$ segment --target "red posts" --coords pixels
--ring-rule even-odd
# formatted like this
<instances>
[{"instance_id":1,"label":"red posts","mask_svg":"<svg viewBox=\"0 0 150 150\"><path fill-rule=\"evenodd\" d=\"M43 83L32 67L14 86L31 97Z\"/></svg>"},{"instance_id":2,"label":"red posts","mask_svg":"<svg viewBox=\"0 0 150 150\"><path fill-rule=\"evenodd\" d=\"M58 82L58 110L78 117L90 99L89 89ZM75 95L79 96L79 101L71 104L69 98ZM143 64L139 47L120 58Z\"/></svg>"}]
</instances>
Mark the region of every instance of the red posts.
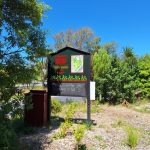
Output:
<instances>
[{"instance_id":1,"label":"red posts","mask_svg":"<svg viewBox=\"0 0 150 150\"><path fill-rule=\"evenodd\" d=\"M32 108L28 110L26 106L25 107L25 118L24 118L26 123L33 126L41 126L46 124L48 120L47 110L49 106L47 106L47 98L48 94L47 94L46 90L31 90L29 94L25 95L28 96L30 93L31 95L30 99L31 97Z\"/></svg>"}]
</instances>

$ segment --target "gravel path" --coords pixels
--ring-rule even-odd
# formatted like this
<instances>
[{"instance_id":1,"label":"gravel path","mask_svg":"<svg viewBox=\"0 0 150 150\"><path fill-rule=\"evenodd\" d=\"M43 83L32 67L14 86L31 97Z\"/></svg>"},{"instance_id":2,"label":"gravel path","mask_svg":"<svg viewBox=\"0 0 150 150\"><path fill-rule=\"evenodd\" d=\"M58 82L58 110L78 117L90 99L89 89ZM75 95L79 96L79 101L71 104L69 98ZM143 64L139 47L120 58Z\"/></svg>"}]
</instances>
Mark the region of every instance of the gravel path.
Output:
<instances>
[{"instance_id":1,"label":"gravel path","mask_svg":"<svg viewBox=\"0 0 150 150\"><path fill-rule=\"evenodd\" d=\"M87 150L104 150L102 149L109 150L128 150L132 149L125 143L125 140L127 136L125 131L123 127L123 124L129 124L137 128L140 132L140 138L138 144L134 149L135 150L150 150L150 114L143 113L137 112L131 109L125 107L119 106L108 106L104 105L99 107L104 111L102 111L98 113L92 113L91 117L93 121L97 124L93 126L91 130L87 131L86 132L84 137L81 142L86 145ZM75 148L76 142L73 136L72 135L68 136L67 135L64 139L52 140L52 135L60 129L50 130L49 130L45 128L39 130L36 134L28 136L22 136L20 139L22 145L26 145L21 147L21 149L38 150L74 150ZM86 114L81 112L78 112L75 114L75 118L86 118Z\"/></svg>"}]
</instances>

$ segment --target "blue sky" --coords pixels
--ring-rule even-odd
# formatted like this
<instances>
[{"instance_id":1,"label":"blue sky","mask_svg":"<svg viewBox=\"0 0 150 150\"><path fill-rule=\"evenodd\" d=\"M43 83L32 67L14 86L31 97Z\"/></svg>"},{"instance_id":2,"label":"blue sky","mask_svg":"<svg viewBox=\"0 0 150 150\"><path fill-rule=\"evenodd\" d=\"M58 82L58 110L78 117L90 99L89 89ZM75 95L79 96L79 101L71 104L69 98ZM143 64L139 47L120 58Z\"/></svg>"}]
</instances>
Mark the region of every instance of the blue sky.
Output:
<instances>
[{"instance_id":1,"label":"blue sky","mask_svg":"<svg viewBox=\"0 0 150 150\"><path fill-rule=\"evenodd\" d=\"M95 33L95 35L101 37L101 44L108 42L115 41L118 45L118 51L121 51L122 47L128 46L134 48L135 54L139 56L148 53L150 54L150 0L50 0L44 0L44 2L50 5L53 8L45 14L48 17L43 19L43 28L49 30L47 37L47 43L52 45L53 41L52 36L56 33L67 30L68 29L72 29L76 30L82 27L90 27Z\"/></svg>"}]
</instances>

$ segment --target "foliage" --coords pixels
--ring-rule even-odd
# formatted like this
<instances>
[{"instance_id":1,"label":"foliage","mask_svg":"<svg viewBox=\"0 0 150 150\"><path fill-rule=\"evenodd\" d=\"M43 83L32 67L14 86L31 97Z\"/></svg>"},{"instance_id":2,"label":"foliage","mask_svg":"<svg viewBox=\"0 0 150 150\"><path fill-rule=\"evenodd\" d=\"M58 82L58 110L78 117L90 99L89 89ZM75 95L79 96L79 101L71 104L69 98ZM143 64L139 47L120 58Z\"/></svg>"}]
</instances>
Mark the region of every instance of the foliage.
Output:
<instances>
[{"instance_id":1,"label":"foliage","mask_svg":"<svg viewBox=\"0 0 150 150\"><path fill-rule=\"evenodd\" d=\"M100 135L96 135L93 137L99 141L102 141L103 139L104 138Z\"/></svg>"},{"instance_id":2,"label":"foliage","mask_svg":"<svg viewBox=\"0 0 150 150\"><path fill-rule=\"evenodd\" d=\"M99 44L100 38L95 36L93 32L90 28L82 28L76 31L71 30L71 29L64 32L61 32L54 35L55 44L54 45L56 49L60 49L66 46L70 46L75 48L87 51L91 51L95 50L95 49Z\"/></svg>"},{"instance_id":3,"label":"foliage","mask_svg":"<svg viewBox=\"0 0 150 150\"><path fill-rule=\"evenodd\" d=\"M117 122L112 124L112 125L114 128L119 127L124 127L128 125L122 118L118 118Z\"/></svg>"},{"instance_id":4,"label":"foliage","mask_svg":"<svg viewBox=\"0 0 150 150\"><path fill-rule=\"evenodd\" d=\"M63 123L61 123L60 128L60 130L56 133L53 135L53 139L57 139L64 138L66 135L67 130L72 126L72 122L70 121L66 121Z\"/></svg>"},{"instance_id":5,"label":"foliage","mask_svg":"<svg viewBox=\"0 0 150 150\"><path fill-rule=\"evenodd\" d=\"M131 48L126 47L123 52L123 57L121 58L117 56L114 52L114 51L109 54L105 48L104 46L102 50L102 48L97 51L93 56L93 63L94 79L96 82L96 96L98 99L101 93L102 97L102 102L108 102L112 104L120 103L121 102L125 99L130 102L134 102L135 98L135 92L139 87L138 83L139 85L138 79L139 81L139 75L138 62L136 57L133 53Z\"/></svg>"},{"instance_id":6,"label":"foliage","mask_svg":"<svg viewBox=\"0 0 150 150\"><path fill-rule=\"evenodd\" d=\"M87 130L91 130L93 125L92 121L86 121L84 124Z\"/></svg>"},{"instance_id":7,"label":"foliage","mask_svg":"<svg viewBox=\"0 0 150 150\"><path fill-rule=\"evenodd\" d=\"M37 59L45 54L46 49L45 40L45 36L46 32L40 29L41 25L41 20L44 13L48 8L48 6L41 2L34 0L25 0L21 1L15 0L2 0L0 3L0 63L0 132L0 149L2 149L1 147L5 147L5 149L16 149L13 145L17 143L15 139L15 133L10 122L9 124L8 118L6 121L6 116L11 116L14 118L23 116L23 103L24 97L23 99L22 91L18 87L19 84L24 84L24 83L28 84L34 79L37 72L34 67L35 63Z\"/></svg>"},{"instance_id":8,"label":"foliage","mask_svg":"<svg viewBox=\"0 0 150 150\"><path fill-rule=\"evenodd\" d=\"M17 84L30 83L35 76L36 72L34 68L33 69L34 64L33 62L39 57L44 55L46 50L45 41L45 33L40 29L41 21L43 14L49 7L43 3L38 2L35 0L18 1L16 0L13 1L3 0L0 4L1 11L0 16L0 34L1 38L0 45L0 98L0 105L3 105L9 101L13 95L17 92L17 87L16 89Z\"/></svg>"},{"instance_id":9,"label":"foliage","mask_svg":"<svg viewBox=\"0 0 150 150\"><path fill-rule=\"evenodd\" d=\"M139 69L139 84L141 90L142 88L142 93L144 97L146 97L150 99L150 55L146 54L148 55L145 55L139 59L138 63Z\"/></svg>"},{"instance_id":10,"label":"foliage","mask_svg":"<svg viewBox=\"0 0 150 150\"><path fill-rule=\"evenodd\" d=\"M6 121L2 120L4 121L0 122L0 149L3 150L15 150L19 149L17 147L17 138L16 134L13 129L10 121L8 120L4 120Z\"/></svg>"},{"instance_id":11,"label":"foliage","mask_svg":"<svg viewBox=\"0 0 150 150\"><path fill-rule=\"evenodd\" d=\"M99 51L94 54L93 59L93 65L94 79L97 84L96 85L96 97L100 97L99 96L101 93L103 96L105 91L103 91L105 88L105 83L106 85L105 81L106 83L105 75L108 71L109 68L111 64L110 56L108 54L104 49L99 49ZM99 63L100 62L102 63Z\"/></svg>"},{"instance_id":12,"label":"foliage","mask_svg":"<svg viewBox=\"0 0 150 150\"><path fill-rule=\"evenodd\" d=\"M143 99L143 100L139 102L139 101L136 103L130 106L130 108L138 112L145 113L150 113L149 100L147 99Z\"/></svg>"},{"instance_id":13,"label":"foliage","mask_svg":"<svg viewBox=\"0 0 150 150\"><path fill-rule=\"evenodd\" d=\"M29 126L28 124L24 123L24 118L20 118L19 116L12 119L12 126L14 130L17 134L23 134L27 135L31 134L36 133L37 129L36 127Z\"/></svg>"},{"instance_id":14,"label":"foliage","mask_svg":"<svg viewBox=\"0 0 150 150\"><path fill-rule=\"evenodd\" d=\"M115 42L109 42L104 44L103 43L102 48L106 50L109 55L111 55L115 54L117 45Z\"/></svg>"},{"instance_id":15,"label":"foliage","mask_svg":"<svg viewBox=\"0 0 150 150\"><path fill-rule=\"evenodd\" d=\"M41 21L43 14L48 8L46 4L38 2L35 0L29 1L31 0L22 1L13 0L15 1L7 0L3 0L0 4L1 13L0 16L0 28L1 42L0 47L1 45L0 53L1 59L5 60L8 56L19 53L24 51L28 54L28 58L34 59L32 55L37 56L42 55L44 51L42 52L41 50L43 47L43 51L45 48L45 37L44 39L45 34L44 32L40 30Z\"/></svg>"},{"instance_id":16,"label":"foliage","mask_svg":"<svg viewBox=\"0 0 150 150\"><path fill-rule=\"evenodd\" d=\"M51 102L51 110L54 115L55 115L60 112L62 111L62 105L60 101L55 99L52 99Z\"/></svg>"},{"instance_id":17,"label":"foliage","mask_svg":"<svg viewBox=\"0 0 150 150\"><path fill-rule=\"evenodd\" d=\"M62 122L60 128L59 132L58 132L53 135L53 139L57 139L65 137L66 135L67 130L72 126L72 122L71 119L73 116L76 110L77 104L73 102L68 103L70 104L65 104L67 105L66 109L67 109L65 112L65 121L63 124Z\"/></svg>"},{"instance_id":18,"label":"foliage","mask_svg":"<svg viewBox=\"0 0 150 150\"><path fill-rule=\"evenodd\" d=\"M77 104L78 103L72 102L69 104L68 103L67 110L65 112L65 120L66 122L70 122L70 119L72 119L75 112L76 112Z\"/></svg>"},{"instance_id":19,"label":"foliage","mask_svg":"<svg viewBox=\"0 0 150 150\"><path fill-rule=\"evenodd\" d=\"M74 132L74 136L78 144L79 144L84 135L86 127L84 126L86 125L81 125L77 126L77 127Z\"/></svg>"},{"instance_id":20,"label":"foliage","mask_svg":"<svg viewBox=\"0 0 150 150\"><path fill-rule=\"evenodd\" d=\"M129 126L126 128L127 136L127 143L131 148L135 147L138 143L139 137L137 130L138 129L133 128L135 127Z\"/></svg>"}]
</instances>

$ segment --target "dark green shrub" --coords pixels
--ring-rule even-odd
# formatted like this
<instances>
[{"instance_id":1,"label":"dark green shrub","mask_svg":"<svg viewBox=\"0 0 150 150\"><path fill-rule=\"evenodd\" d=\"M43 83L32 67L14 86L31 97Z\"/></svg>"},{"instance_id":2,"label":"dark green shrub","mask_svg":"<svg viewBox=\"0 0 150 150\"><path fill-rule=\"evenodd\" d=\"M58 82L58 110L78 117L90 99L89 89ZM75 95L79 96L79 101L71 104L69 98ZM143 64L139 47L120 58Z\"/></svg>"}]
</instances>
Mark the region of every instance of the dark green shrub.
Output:
<instances>
[{"instance_id":1,"label":"dark green shrub","mask_svg":"<svg viewBox=\"0 0 150 150\"><path fill-rule=\"evenodd\" d=\"M8 122L2 122L4 123L0 123L0 150L15 150L19 149L17 147L17 137L10 123Z\"/></svg>"}]
</instances>

